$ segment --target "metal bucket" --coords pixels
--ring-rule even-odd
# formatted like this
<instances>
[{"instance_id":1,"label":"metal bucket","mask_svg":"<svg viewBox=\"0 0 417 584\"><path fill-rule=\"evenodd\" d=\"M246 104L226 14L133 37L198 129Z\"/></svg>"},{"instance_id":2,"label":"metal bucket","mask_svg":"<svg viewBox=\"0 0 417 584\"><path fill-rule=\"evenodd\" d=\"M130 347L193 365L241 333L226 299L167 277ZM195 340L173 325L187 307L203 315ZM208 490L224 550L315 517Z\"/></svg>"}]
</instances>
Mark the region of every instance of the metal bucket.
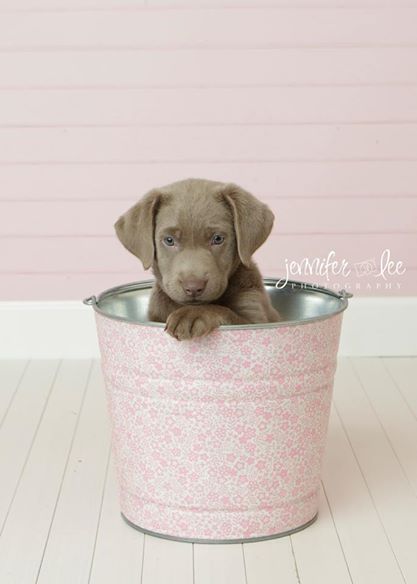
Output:
<instances>
[{"instance_id":1,"label":"metal bucket","mask_svg":"<svg viewBox=\"0 0 417 584\"><path fill-rule=\"evenodd\" d=\"M164 324L146 321L152 281L140 282L111 289L83 301L94 307L112 430L112 442L119 483L122 516L131 524L145 533L185 541L216 543L252 541L288 535L311 524L317 516L321 463L325 444L343 312L351 295L343 291L339 294L303 283L290 282L282 289L276 288L276 280L266 279L264 283L274 305L285 319L280 323L224 326L204 338L179 342L164 332Z\"/></svg>"}]
</instances>

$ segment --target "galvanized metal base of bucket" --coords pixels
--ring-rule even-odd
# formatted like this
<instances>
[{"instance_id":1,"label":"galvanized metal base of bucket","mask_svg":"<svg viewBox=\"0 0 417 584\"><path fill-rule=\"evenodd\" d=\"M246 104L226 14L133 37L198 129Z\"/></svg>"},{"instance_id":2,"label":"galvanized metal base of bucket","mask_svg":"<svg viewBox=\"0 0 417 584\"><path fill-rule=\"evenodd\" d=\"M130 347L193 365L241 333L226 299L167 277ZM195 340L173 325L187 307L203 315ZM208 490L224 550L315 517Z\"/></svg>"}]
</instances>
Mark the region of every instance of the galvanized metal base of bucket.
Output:
<instances>
[{"instance_id":1,"label":"galvanized metal base of bucket","mask_svg":"<svg viewBox=\"0 0 417 584\"><path fill-rule=\"evenodd\" d=\"M256 541L285 536L308 527L317 517L321 465L326 439L342 318L349 295L297 282L289 282L281 290L274 279L265 279L265 287L284 320L278 323L221 327L206 337L180 343L164 332L164 323L147 322L147 308L153 282L141 282L117 287L85 301L94 307L111 423L113 451L118 477L122 515L129 524L143 532L163 538L199 543L230 543Z\"/></svg>"},{"instance_id":2,"label":"galvanized metal base of bucket","mask_svg":"<svg viewBox=\"0 0 417 584\"><path fill-rule=\"evenodd\" d=\"M189 543L212 544L228 544L247 543L251 543L284 537L294 534L305 529L314 523L318 517L318 513L309 521L303 525L288 531L270 535L251 538L239 539L218 539L220 540L210 539L184 538L176 537L169 535L148 530L137 525L132 522L122 513L120 514L127 524L134 528L142 533L156 537L169 540Z\"/></svg>"}]
</instances>

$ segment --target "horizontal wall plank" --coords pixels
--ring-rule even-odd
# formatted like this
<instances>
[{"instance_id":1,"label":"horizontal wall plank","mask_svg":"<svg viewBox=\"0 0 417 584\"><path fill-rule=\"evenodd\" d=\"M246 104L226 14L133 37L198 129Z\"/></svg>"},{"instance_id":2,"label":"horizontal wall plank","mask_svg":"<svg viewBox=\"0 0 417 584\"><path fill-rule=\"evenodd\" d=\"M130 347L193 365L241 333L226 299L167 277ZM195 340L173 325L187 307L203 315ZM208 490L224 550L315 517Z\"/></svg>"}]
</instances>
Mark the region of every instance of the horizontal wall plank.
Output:
<instances>
[{"instance_id":1,"label":"horizontal wall plank","mask_svg":"<svg viewBox=\"0 0 417 584\"><path fill-rule=\"evenodd\" d=\"M25 300L76 300L80 301L93 294L97 294L112 287L135 281L152 279L152 272L143 272L138 265L138 269L125 273L96 273L14 274L0 274L0 301ZM408 269L398 282L377 284L368 278L359 277L354 274L349 277L348 282L343 279L328 283L325 277L303 275L293 276L293 280L312 282L332 288L333 284L337 290L344 288L349 289L357 296L407 296L417 294L417 269ZM259 265L265 276L285 278L285 270L278 267L265 270L260 262Z\"/></svg>"},{"instance_id":2,"label":"horizontal wall plank","mask_svg":"<svg viewBox=\"0 0 417 584\"><path fill-rule=\"evenodd\" d=\"M74 272L131 272L141 268L140 261L123 248L116 237L100 237L80 237L2 238L2 272L50 273L55 272L67 273ZM386 248L390 248L393 261L402 261L406 267L417 267L415 252L417 248L417 234L359 234L354 236L343 234L314 235L304 234L291 235L273 234L256 254L256 258L267 269L284 267L286 259L299 262L304 258L326 258L333 249L339 262L345 258L352 267L353 263L375 258L378 264L381 253Z\"/></svg>"},{"instance_id":3,"label":"horizontal wall plank","mask_svg":"<svg viewBox=\"0 0 417 584\"><path fill-rule=\"evenodd\" d=\"M64 125L197 124L313 123L409 122L417 120L417 86L383 86L329 87L282 87L204 88L200 89L180 88L94 90L0 90L0 125L13 126L35 125L39 126Z\"/></svg>"},{"instance_id":4,"label":"horizontal wall plank","mask_svg":"<svg viewBox=\"0 0 417 584\"><path fill-rule=\"evenodd\" d=\"M230 10L221 9L183 10L170 11L164 10L79 12L5 13L0 20L0 49L37 48L58 48L137 47L141 48L184 47L224 48L241 47L307 46L341 46L404 45L417 43L417 7L404 7L401 11L394 7L362 8L347 10L343 8L323 8L315 6L309 9L285 8L240 8L236 6Z\"/></svg>"},{"instance_id":5,"label":"horizontal wall plank","mask_svg":"<svg viewBox=\"0 0 417 584\"><path fill-rule=\"evenodd\" d=\"M311 8L311 6L333 8L336 6L347 8L358 7L366 7L407 6L414 5L416 0L262 0L258 3L257 0L147 0L147 7L164 7L177 9L183 7L209 7L213 6L226 7L241 7L246 6L250 7L262 5L262 6L297 7ZM47 3L48 0L23 0L23 2L40 3ZM49 0L49 3L57 2L65 2L65 0ZM10 3L13 0L3 0Z\"/></svg>"},{"instance_id":6,"label":"horizontal wall plank","mask_svg":"<svg viewBox=\"0 0 417 584\"><path fill-rule=\"evenodd\" d=\"M311 198L285 198L264 199L273 211L276 217L274 231L279 234L304 233L316 234L321 233L372 233L417 232L417 196L413 198L385 198L378 200L374 198L317 199ZM0 236L104 236L114 236L113 225L117 218L139 199L138 198L127 201L93 201L4 202L0 202L0 216L2 220L0 227Z\"/></svg>"},{"instance_id":7,"label":"horizontal wall plank","mask_svg":"<svg viewBox=\"0 0 417 584\"><path fill-rule=\"evenodd\" d=\"M417 196L417 165L415 161L364 161L286 162L282 161L266 162L257 161L252 163L244 162L200 162L154 163L80 164L0 165L0 200L12 201L21 200L51 200L70 199L102 201L107 199L132 201L137 199L152 187L164 185L191 176L238 183L262 198L270 198L279 196L300 197L368 197Z\"/></svg>"},{"instance_id":8,"label":"horizontal wall plank","mask_svg":"<svg viewBox=\"0 0 417 584\"><path fill-rule=\"evenodd\" d=\"M417 47L401 48L332 48L188 50L151 50L45 51L0 52L0 87L65 87L176 86L208 87L213 86L293 85L342 84L380 84L417 83Z\"/></svg>"},{"instance_id":9,"label":"horizontal wall plank","mask_svg":"<svg viewBox=\"0 0 417 584\"><path fill-rule=\"evenodd\" d=\"M186 9L192 8L197 9L216 7L223 8L260 7L281 7L285 8L292 7L309 9L313 6L320 8L327 8L342 7L347 8L358 7L362 8L396 6L405 7L416 5L416 0L262 0L258 2L254 0L71 0L71 5L68 4L68 0L0 0L0 11L6 12L45 11L87 11L92 10L97 11L110 9L114 10L133 11L144 8L148 10L153 8Z\"/></svg>"},{"instance_id":10,"label":"horizontal wall plank","mask_svg":"<svg viewBox=\"0 0 417 584\"><path fill-rule=\"evenodd\" d=\"M34 300L38 301L49 300L76 300L80 301L92 295L124 283L152 279L152 273L138 269L128 272L115 273L59 274L0 274L0 300Z\"/></svg>"},{"instance_id":11,"label":"horizontal wall plank","mask_svg":"<svg viewBox=\"0 0 417 584\"><path fill-rule=\"evenodd\" d=\"M48 10L57 11L61 10L66 12L72 10L99 10L104 8L123 9L141 9L145 7L147 0L71 0L70 6L67 0L0 0L0 11L7 12L24 12L28 11L33 12L38 10L43 11ZM378 0L383 2L384 0Z\"/></svg>"},{"instance_id":12,"label":"horizontal wall plank","mask_svg":"<svg viewBox=\"0 0 417 584\"><path fill-rule=\"evenodd\" d=\"M326 160L348 159L415 158L417 150L417 124L374 125L337 125L317 126L313 125L275 126L270 125L248 126L158 126L95 128L2 128L0 132L0 162L20 162L43 161L51 162L106 161L120 162L130 160L157 161L170 160L174 161L193 160L251 161L301 159Z\"/></svg>"}]
</instances>

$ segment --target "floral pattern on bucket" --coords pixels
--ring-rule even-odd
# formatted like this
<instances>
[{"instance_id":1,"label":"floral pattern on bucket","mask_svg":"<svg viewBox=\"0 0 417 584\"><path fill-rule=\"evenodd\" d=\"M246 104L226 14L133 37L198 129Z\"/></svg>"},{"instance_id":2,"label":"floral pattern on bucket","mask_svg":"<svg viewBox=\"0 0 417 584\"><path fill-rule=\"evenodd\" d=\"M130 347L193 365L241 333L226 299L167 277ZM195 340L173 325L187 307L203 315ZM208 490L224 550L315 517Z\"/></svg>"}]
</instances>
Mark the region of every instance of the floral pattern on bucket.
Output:
<instances>
[{"instance_id":1,"label":"floral pattern on bucket","mask_svg":"<svg viewBox=\"0 0 417 584\"><path fill-rule=\"evenodd\" d=\"M177 538L219 540L248 539L275 535L295 529L309 522L317 513L321 463L325 443L342 318L341 314L307 324L266 328L217 330L207 337L191 341L179 342L167 335L162 328L118 321L96 313L98 332L113 438L113 448L119 480L121 509L127 520L144 529Z\"/></svg>"}]
</instances>

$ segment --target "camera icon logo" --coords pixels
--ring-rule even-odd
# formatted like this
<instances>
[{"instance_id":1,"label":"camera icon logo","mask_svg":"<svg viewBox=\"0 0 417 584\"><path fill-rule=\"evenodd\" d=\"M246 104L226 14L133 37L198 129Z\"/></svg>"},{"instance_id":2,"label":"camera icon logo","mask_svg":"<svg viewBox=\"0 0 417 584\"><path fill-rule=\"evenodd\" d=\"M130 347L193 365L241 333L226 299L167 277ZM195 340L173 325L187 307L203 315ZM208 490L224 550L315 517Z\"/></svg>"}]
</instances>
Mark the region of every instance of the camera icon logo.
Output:
<instances>
[{"instance_id":1,"label":"camera icon logo","mask_svg":"<svg viewBox=\"0 0 417 584\"><path fill-rule=\"evenodd\" d=\"M377 272L377 268L376 261L373 257L373 259L368 259L360 262L354 263L355 272L358 277L369 275Z\"/></svg>"}]
</instances>

